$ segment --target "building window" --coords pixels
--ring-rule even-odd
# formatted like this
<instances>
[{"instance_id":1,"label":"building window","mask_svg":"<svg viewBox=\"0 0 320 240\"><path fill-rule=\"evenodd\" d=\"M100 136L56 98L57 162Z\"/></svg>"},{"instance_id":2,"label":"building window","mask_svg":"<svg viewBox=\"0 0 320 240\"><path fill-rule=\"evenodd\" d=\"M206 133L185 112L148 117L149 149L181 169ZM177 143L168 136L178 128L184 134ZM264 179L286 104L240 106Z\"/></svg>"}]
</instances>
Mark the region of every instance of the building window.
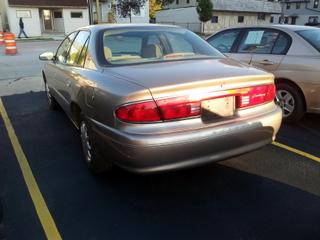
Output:
<instances>
[{"instance_id":1,"label":"building window","mask_svg":"<svg viewBox=\"0 0 320 240\"><path fill-rule=\"evenodd\" d=\"M291 8L291 4L289 3L287 3L286 8L286 9L290 9Z\"/></svg>"},{"instance_id":2,"label":"building window","mask_svg":"<svg viewBox=\"0 0 320 240\"><path fill-rule=\"evenodd\" d=\"M83 13L81 12L71 12L71 18L83 18Z\"/></svg>"},{"instance_id":3,"label":"building window","mask_svg":"<svg viewBox=\"0 0 320 240\"><path fill-rule=\"evenodd\" d=\"M309 23L318 24L318 16L310 16L308 22Z\"/></svg>"},{"instance_id":4,"label":"building window","mask_svg":"<svg viewBox=\"0 0 320 240\"><path fill-rule=\"evenodd\" d=\"M190 0L186 0L186 3L189 4L190 2Z\"/></svg>"},{"instance_id":5,"label":"building window","mask_svg":"<svg viewBox=\"0 0 320 240\"><path fill-rule=\"evenodd\" d=\"M296 9L300 9L301 5L300 1L299 3L296 3Z\"/></svg>"},{"instance_id":6,"label":"building window","mask_svg":"<svg viewBox=\"0 0 320 240\"><path fill-rule=\"evenodd\" d=\"M176 0L176 5L179 5L179 0Z\"/></svg>"},{"instance_id":7,"label":"building window","mask_svg":"<svg viewBox=\"0 0 320 240\"><path fill-rule=\"evenodd\" d=\"M31 10L16 10L16 14L17 18L21 18L19 17L26 18L30 18L32 17L31 12Z\"/></svg>"},{"instance_id":8,"label":"building window","mask_svg":"<svg viewBox=\"0 0 320 240\"><path fill-rule=\"evenodd\" d=\"M274 23L274 17L272 15L270 18L270 23Z\"/></svg>"},{"instance_id":9,"label":"building window","mask_svg":"<svg viewBox=\"0 0 320 240\"><path fill-rule=\"evenodd\" d=\"M243 23L244 21L244 16L238 16L238 23Z\"/></svg>"},{"instance_id":10,"label":"building window","mask_svg":"<svg viewBox=\"0 0 320 240\"><path fill-rule=\"evenodd\" d=\"M264 13L258 13L258 20L265 20L266 16L266 14Z\"/></svg>"},{"instance_id":11,"label":"building window","mask_svg":"<svg viewBox=\"0 0 320 240\"><path fill-rule=\"evenodd\" d=\"M54 12L54 18L62 18L62 12Z\"/></svg>"},{"instance_id":12,"label":"building window","mask_svg":"<svg viewBox=\"0 0 320 240\"><path fill-rule=\"evenodd\" d=\"M289 17L285 17L284 19L284 23L287 24L288 24L289 20Z\"/></svg>"},{"instance_id":13,"label":"building window","mask_svg":"<svg viewBox=\"0 0 320 240\"><path fill-rule=\"evenodd\" d=\"M313 8L318 8L319 4L319 0L314 0L314 4Z\"/></svg>"},{"instance_id":14,"label":"building window","mask_svg":"<svg viewBox=\"0 0 320 240\"><path fill-rule=\"evenodd\" d=\"M218 23L218 16L212 16L211 23Z\"/></svg>"}]
</instances>

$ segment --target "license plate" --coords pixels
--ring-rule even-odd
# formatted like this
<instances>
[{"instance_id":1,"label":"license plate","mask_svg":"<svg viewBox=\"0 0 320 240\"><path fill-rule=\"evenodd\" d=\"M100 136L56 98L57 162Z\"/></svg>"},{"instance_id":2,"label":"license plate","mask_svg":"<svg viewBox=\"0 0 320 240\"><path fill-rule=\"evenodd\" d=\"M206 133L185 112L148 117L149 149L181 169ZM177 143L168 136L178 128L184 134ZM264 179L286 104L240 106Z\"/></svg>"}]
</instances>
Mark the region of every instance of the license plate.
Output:
<instances>
[{"instance_id":1,"label":"license plate","mask_svg":"<svg viewBox=\"0 0 320 240\"><path fill-rule=\"evenodd\" d=\"M231 96L233 97L226 97L214 99L210 100L202 101L202 111L206 116L207 117L230 117L234 115L235 105L235 97Z\"/></svg>"}]
</instances>

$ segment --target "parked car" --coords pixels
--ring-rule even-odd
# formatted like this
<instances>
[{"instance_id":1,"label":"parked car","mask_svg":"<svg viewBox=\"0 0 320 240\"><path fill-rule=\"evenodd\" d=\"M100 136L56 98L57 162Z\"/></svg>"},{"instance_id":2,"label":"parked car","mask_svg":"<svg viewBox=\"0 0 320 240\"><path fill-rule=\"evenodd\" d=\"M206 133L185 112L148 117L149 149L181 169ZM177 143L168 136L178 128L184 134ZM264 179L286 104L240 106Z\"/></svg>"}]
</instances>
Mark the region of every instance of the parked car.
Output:
<instances>
[{"instance_id":1,"label":"parked car","mask_svg":"<svg viewBox=\"0 0 320 240\"><path fill-rule=\"evenodd\" d=\"M155 172L188 167L224 159L256 149L272 142L280 126L282 117L281 109L274 103L275 92L274 79L272 74L241 64L224 56L195 34L187 30L177 27L158 25L99 25L82 28L68 35L58 48L56 53L47 52L40 55L40 60L47 60L42 72L49 105L52 110L60 105L80 132L85 159L90 169L96 172L109 170L113 164L134 172Z\"/></svg>"},{"instance_id":2,"label":"parked car","mask_svg":"<svg viewBox=\"0 0 320 240\"><path fill-rule=\"evenodd\" d=\"M232 58L270 72L274 74L277 88L277 97L282 108L284 120L288 122L295 122L302 118L305 112L320 113L320 33L320 29L311 27L290 25L275 25L266 27L249 27L233 28L220 31L207 39L210 44L226 55Z\"/></svg>"}]
</instances>

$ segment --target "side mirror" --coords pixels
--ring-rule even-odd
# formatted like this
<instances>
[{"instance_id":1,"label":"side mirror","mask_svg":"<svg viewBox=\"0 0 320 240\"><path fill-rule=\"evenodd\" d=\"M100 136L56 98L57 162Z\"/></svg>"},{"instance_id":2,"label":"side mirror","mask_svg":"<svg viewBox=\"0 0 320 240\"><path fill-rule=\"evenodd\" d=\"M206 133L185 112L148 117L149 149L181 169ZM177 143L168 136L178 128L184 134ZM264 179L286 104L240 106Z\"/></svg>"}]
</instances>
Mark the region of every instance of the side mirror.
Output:
<instances>
[{"instance_id":1,"label":"side mirror","mask_svg":"<svg viewBox=\"0 0 320 240\"><path fill-rule=\"evenodd\" d=\"M49 61L54 60L54 53L52 52L45 52L39 55L39 59L43 61Z\"/></svg>"}]
</instances>

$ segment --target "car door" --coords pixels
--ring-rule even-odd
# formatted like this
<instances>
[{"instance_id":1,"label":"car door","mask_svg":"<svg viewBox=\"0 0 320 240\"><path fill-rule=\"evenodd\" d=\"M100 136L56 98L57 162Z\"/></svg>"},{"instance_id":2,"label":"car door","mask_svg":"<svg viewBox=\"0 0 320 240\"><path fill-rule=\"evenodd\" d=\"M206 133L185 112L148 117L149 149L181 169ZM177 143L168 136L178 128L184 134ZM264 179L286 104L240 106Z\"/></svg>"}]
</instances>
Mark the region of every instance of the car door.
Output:
<instances>
[{"instance_id":1,"label":"car door","mask_svg":"<svg viewBox=\"0 0 320 240\"><path fill-rule=\"evenodd\" d=\"M263 69L269 72L274 72L278 67L285 55L291 44L289 36L281 31L275 29L261 28L254 28L246 30L241 40L237 49L237 54L251 54L251 60L249 63L253 66Z\"/></svg>"},{"instance_id":2,"label":"car door","mask_svg":"<svg viewBox=\"0 0 320 240\"><path fill-rule=\"evenodd\" d=\"M55 65L55 73L54 80L55 84L54 85L55 91L58 95L58 99L57 99L64 110L68 110L68 102L66 99L66 84L69 77L70 72L69 74L70 69L66 64L66 62L68 57L69 51L73 41L78 33L79 32L73 32L65 38L66 39L62 42L57 51L54 63Z\"/></svg>"},{"instance_id":3,"label":"car door","mask_svg":"<svg viewBox=\"0 0 320 240\"><path fill-rule=\"evenodd\" d=\"M65 99L68 104L70 104L72 100L72 97L77 88L80 84L79 82L81 78L81 71L83 67L84 63L85 56L87 49L90 32L88 31L79 31L70 48L69 53L67 57L65 68L67 69L67 73L64 77L65 81L64 83L65 85L65 89L63 93Z\"/></svg>"}]
</instances>

